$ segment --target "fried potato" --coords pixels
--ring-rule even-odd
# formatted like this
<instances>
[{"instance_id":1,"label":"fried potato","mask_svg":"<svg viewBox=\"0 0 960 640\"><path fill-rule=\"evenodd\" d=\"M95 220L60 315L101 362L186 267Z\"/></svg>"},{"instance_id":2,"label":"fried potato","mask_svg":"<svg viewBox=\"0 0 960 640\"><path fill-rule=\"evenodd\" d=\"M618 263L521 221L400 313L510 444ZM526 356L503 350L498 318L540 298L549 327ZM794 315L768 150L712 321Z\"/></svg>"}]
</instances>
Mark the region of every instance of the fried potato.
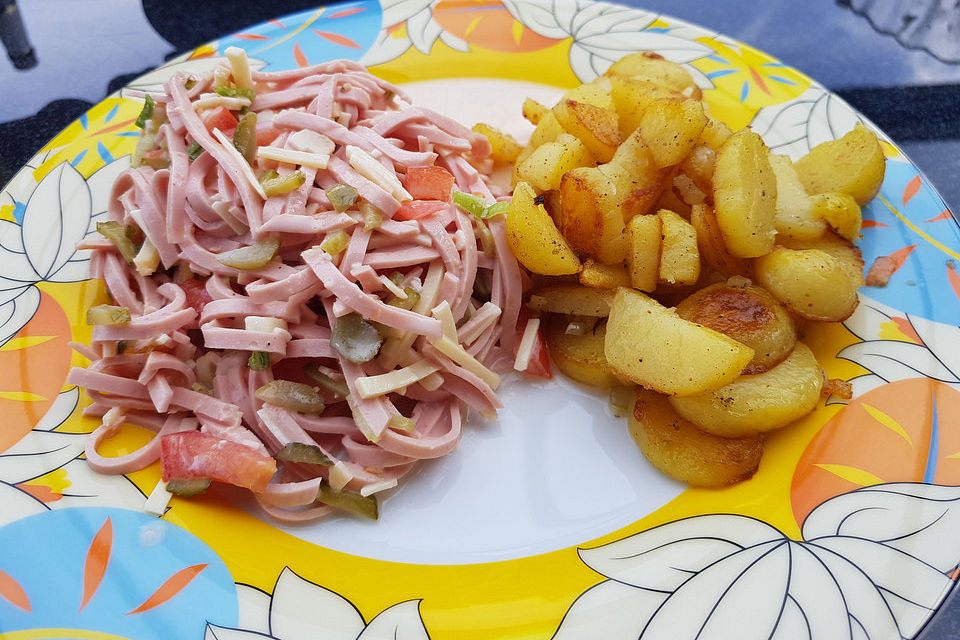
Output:
<instances>
[{"instance_id":1,"label":"fried potato","mask_svg":"<svg viewBox=\"0 0 960 640\"><path fill-rule=\"evenodd\" d=\"M504 164L515 162L523 148L511 135L507 134L492 126L484 123L477 123L472 130L485 136L490 141L492 149L491 153L491 157L495 163Z\"/></svg>"},{"instance_id":2,"label":"fried potato","mask_svg":"<svg viewBox=\"0 0 960 640\"><path fill-rule=\"evenodd\" d=\"M639 131L635 131L620 144L611 161L599 167L616 185L618 194L622 194L621 210L625 222L636 215L646 214L651 211L655 202L669 181L670 170L658 168L653 157Z\"/></svg>"},{"instance_id":3,"label":"fried potato","mask_svg":"<svg viewBox=\"0 0 960 640\"><path fill-rule=\"evenodd\" d=\"M604 352L613 371L622 377L650 389L673 395L688 395L705 392L721 387L736 378L753 357L752 349L718 332L680 318L673 309L668 309L642 293L621 287L617 292L610 309Z\"/></svg>"},{"instance_id":4,"label":"fried potato","mask_svg":"<svg viewBox=\"0 0 960 640\"><path fill-rule=\"evenodd\" d=\"M771 167L776 178L777 191L775 224L778 236L802 240L816 238L823 234L826 228L826 223L816 212L810 198L799 179L790 158L784 155L771 154L769 158Z\"/></svg>"},{"instance_id":5,"label":"fried potato","mask_svg":"<svg viewBox=\"0 0 960 640\"><path fill-rule=\"evenodd\" d=\"M628 251L628 240L625 233L622 210L623 195L611 179L597 168L584 167L571 170L564 174L560 184L561 206L557 219L559 229L573 247L605 264L615 264L624 262Z\"/></svg>"},{"instance_id":6,"label":"fried potato","mask_svg":"<svg viewBox=\"0 0 960 640\"><path fill-rule=\"evenodd\" d=\"M793 320L782 304L761 287L750 285L739 285L720 283L703 288L679 303L676 308L677 314L688 321L703 325L720 332L754 349L754 355L742 374L757 374L768 370L781 362L792 352L797 341L797 331Z\"/></svg>"},{"instance_id":7,"label":"fried potato","mask_svg":"<svg viewBox=\"0 0 960 640\"><path fill-rule=\"evenodd\" d=\"M637 52L623 57L611 65L606 72L605 76L619 76L648 81L671 89L681 94L685 97L700 99L702 95L690 74L680 65L652 52Z\"/></svg>"},{"instance_id":8,"label":"fried potato","mask_svg":"<svg viewBox=\"0 0 960 640\"><path fill-rule=\"evenodd\" d=\"M681 172L690 178L698 188L705 194L713 194L713 176L716 160L716 152L710 147L702 143L693 148L680 167Z\"/></svg>"},{"instance_id":9,"label":"fried potato","mask_svg":"<svg viewBox=\"0 0 960 640\"><path fill-rule=\"evenodd\" d=\"M522 106L522 116L532 124L536 126L546 114L550 113L550 108L540 103L532 98L526 97Z\"/></svg>"},{"instance_id":10,"label":"fried potato","mask_svg":"<svg viewBox=\"0 0 960 640\"><path fill-rule=\"evenodd\" d=\"M684 96L674 89L646 80L617 76L610 76L611 95L618 118L619 128L622 138L626 138L640 126L641 118L645 110L654 100L663 99L683 100Z\"/></svg>"},{"instance_id":11,"label":"fried potato","mask_svg":"<svg viewBox=\"0 0 960 640\"><path fill-rule=\"evenodd\" d=\"M756 259L753 270L758 283L795 313L810 320L821 321L841 321L850 316L858 305L857 287L839 260L825 251L818 249L791 249L784 247L778 247L768 254Z\"/></svg>"},{"instance_id":12,"label":"fried potato","mask_svg":"<svg viewBox=\"0 0 960 640\"><path fill-rule=\"evenodd\" d=\"M862 220L861 208L851 196L841 193L823 193L810 196L814 210L814 214L818 216L838 234L851 242L857 240L861 236Z\"/></svg>"},{"instance_id":13,"label":"fried potato","mask_svg":"<svg viewBox=\"0 0 960 640\"><path fill-rule=\"evenodd\" d=\"M541 146L542 144L556 140L559 135L566 132L551 110L543 114L531 135L529 145L535 148Z\"/></svg>"},{"instance_id":14,"label":"fried potato","mask_svg":"<svg viewBox=\"0 0 960 640\"><path fill-rule=\"evenodd\" d=\"M702 102L693 98L680 101L669 99L656 99L646 108L641 116L639 129L644 140L650 149L658 166L663 167L675 165L683 161L697 143L706 124L706 117Z\"/></svg>"},{"instance_id":15,"label":"fried potato","mask_svg":"<svg viewBox=\"0 0 960 640\"><path fill-rule=\"evenodd\" d=\"M659 281L674 285L689 285L695 283L700 275L700 262L696 232L691 224L672 211L661 209L657 214L661 222L662 241L659 268Z\"/></svg>"},{"instance_id":16,"label":"fried potato","mask_svg":"<svg viewBox=\"0 0 960 640\"><path fill-rule=\"evenodd\" d=\"M601 77L589 83L582 84L564 94L562 99L589 104L604 109L615 110L614 101L611 94L611 87L609 79Z\"/></svg>"},{"instance_id":17,"label":"fried potato","mask_svg":"<svg viewBox=\"0 0 960 640\"><path fill-rule=\"evenodd\" d=\"M638 388L633 411L628 414L628 425L632 436L647 459L658 469L670 477L694 486L707 487L722 487L747 479L754 474L762 457L763 439L759 436L730 439L704 432L678 414L664 395Z\"/></svg>"},{"instance_id":18,"label":"fried potato","mask_svg":"<svg viewBox=\"0 0 960 640\"><path fill-rule=\"evenodd\" d=\"M690 221L696 231L699 252L704 264L726 276L738 275L747 276L751 271L750 261L733 255L727 250L712 208L705 204L692 206Z\"/></svg>"},{"instance_id":19,"label":"fried potato","mask_svg":"<svg viewBox=\"0 0 960 640\"><path fill-rule=\"evenodd\" d=\"M511 249L518 261L531 271L546 275L561 275L577 273L580 269L580 262L573 250L558 230L543 205L535 203L535 193L532 187L524 182L519 182L516 187L507 213L506 226L507 239Z\"/></svg>"},{"instance_id":20,"label":"fried potato","mask_svg":"<svg viewBox=\"0 0 960 640\"><path fill-rule=\"evenodd\" d=\"M687 205L703 204L706 200L706 193L697 186L696 182L684 173L680 173L673 178L672 183L672 188L675 194Z\"/></svg>"},{"instance_id":21,"label":"fried potato","mask_svg":"<svg viewBox=\"0 0 960 640\"><path fill-rule=\"evenodd\" d=\"M663 239L662 224L660 216L656 215L639 215L631 218L627 225L627 231L630 242L630 249L627 255L627 262L629 270L630 284L633 288L643 291L650 292L654 291L659 281L662 243Z\"/></svg>"},{"instance_id":22,"label":"fried potato","mask_svg":"<svg viewBox=\"0 0 960 640\"><path fill-rule=\"evenodd\" d=\"M776 178L770 165L768 150L760 136L748 129L742 129L731 136L724 144L717 156L714 178L714 212L727 249L733 255L741 257L754 257L763 255L773 249L776 233L776 213L777 191Z\"/></svg>"},{"instance_id":23,"label":"fried potato","mask_svg":"<svg viewBox=\"0 0 960 640\"><path fill-rule=\"evenodd\" d=\"M608 365L604 352L604 344L606 332L606 323L601 320L592 329L581 335L567 333L568 320L563 317L553 317L547 323L545 329L545 338L552 361L563 374L584 385L600 388L610 388L621 384Z\"/></svg>"},{"instance_id":24,"label":"fried potato","mask_svg":"<svg viewBox=\"0 0 960 640\"><path fill-rule=\"evenodd\" d=\"M553 108L552 112L563 129L581 140L591 152L598 162L608 162L613 156L621 140L616 111L604 108L587 103L566 99L561 101Z\"/></svg>"},{"instance_id":25,"label":"fried potato","mask_svg":"<svg viewBox=\"0 0 960 640\"><path fill-rule=\"evenodd\" d=\"M578 167L595 166L593 157L587 148L578 138L562 132L554 141L545 143L535 148L527 158L518 164L517 174L519 179L528 182L537 189L541 191L547 191L559 188L561 179L566 172Z\"/></svg>"},{"instance_id":26,"label":"fried potato","mask_svg":"<svg viewBox=\"0 0 960 640\"><path fill-rule=\"evenodd\" d=\"M570 284L550 286L537 290L530 296L527 307L533 311L555 313L572 316L603 317L608 316L615 294L614 290L593 288Z\"/></svg>"},{"instance_id":27,"label":"fried potato","mask_svg":"<svg viewBox=\"0 0 960 640\"><path fill-rule=\"evenodd\" d=\"M724 123L718 120L708 117L707 121L700 137L699 143L710 148L715 152L719 151L725 142L733 135L733 131Z\"/></svg>"},{"instance_id":28,"label":"fried potato","mask_svg":"<svg viewBox=\"0 0 960 640\"><path fill-rule=\"evenodd\" d=\"M850 241L831 231L828 231L814 240L799 241L784 239L778 243L792 249L817 249L829 254L838 261L849 277L854 287L858 289L864 285L864 262L860 248L855 245Z\"/></svg>"},{"instance_id":29,"label":"fried potato","mask_svg":"<svg viewBox=\"0 0 960 640\"><path fill-rule=\"evenodd\" d=\"M795 163L797 174L809 194L835 192L845 193L853 198L861 207L874 197L882 184L885 171L885 159L878 137L859 121L853 130L837 140L822 143L813 148L808 154Z\"/></svg>"},{"instance_id":30,"label":"fried potato","mask_svg":"<svg viewBox=\"0 0 960 640\"><path fill-rule=\"evenodd\" d=\"M622 264L610 265L605 265L597 262L591 258L587 258L583 263L579 278L580 284L589 287L607 289L615 289L621 286L631 286L631 279L629 271Z\"/></svg>"},{"instance_id":31,"label":"fried potato","mask_svg":"<svg viewBox=\"0 0 960 640\"><path fill-rule=\"evenodd\" d=\"M757 375L743 375L724 387L707 393L668 399L677 412L699 428L722 437L741 437L759 434L784 426L808 414L817 407L823 382L823 374L812 351L803 342L798 342L789 357L768 371Z\"/></svg>"}]
</instances>

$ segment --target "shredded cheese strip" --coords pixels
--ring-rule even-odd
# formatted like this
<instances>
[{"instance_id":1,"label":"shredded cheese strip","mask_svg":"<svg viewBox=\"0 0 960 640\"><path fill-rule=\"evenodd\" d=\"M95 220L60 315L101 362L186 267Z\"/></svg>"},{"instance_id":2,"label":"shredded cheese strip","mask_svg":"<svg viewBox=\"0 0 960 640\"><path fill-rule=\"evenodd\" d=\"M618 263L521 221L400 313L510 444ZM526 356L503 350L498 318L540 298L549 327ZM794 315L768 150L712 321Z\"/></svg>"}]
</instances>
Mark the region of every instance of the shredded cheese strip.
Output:
<instances>
[{"instance_id":1,"label":"shredded cheese strip","mask_svg":"<svg viewBox=\"0 0 960 640\"><path fill-rule=\"evenodd\" d=\"M330 156L321 154L269 146L265 146L257 148L257 155L260 159L271 160L287 164L305 166L320 169L327 169Z\"/></svg>"},{"instance_id":2,"label":"shredded cheese strip","mask_svg":"<svg viewBox=\"0 0 960 640\"><path fill-rule=\"evenodd\" d=\"M540 322L540 318L530 318L527 322L519 344L516 357L513 365L515 370L520 371L525 371L528 367L539 328Z\"/></svg>"}]
</instances>

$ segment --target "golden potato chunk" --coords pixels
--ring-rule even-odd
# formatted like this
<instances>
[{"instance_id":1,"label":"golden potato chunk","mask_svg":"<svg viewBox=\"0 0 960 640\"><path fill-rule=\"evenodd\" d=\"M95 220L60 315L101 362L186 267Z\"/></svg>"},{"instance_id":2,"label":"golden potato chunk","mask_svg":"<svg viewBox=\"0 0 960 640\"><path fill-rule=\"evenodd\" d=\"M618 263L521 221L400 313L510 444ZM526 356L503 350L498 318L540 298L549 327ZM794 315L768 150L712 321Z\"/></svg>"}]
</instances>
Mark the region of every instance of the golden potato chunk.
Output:
<instances>
[{"instance_id":1,"label":"golden potato chunk","mask_svg":"<svg viewBox=\"0 0 960 640\"><path fill-rule=\"evenodd\" d=\"M796 328L792 318L782 304L761 287L744 284L717 283L706 287L687 297L676 306L677 314L688 321L703 325L720 332L754 349L754 355L742 374L756 374L764 372L784 360L793 350L797 340Z\"/></svg>"},{"instance_id":2,"label":"golden potato chunk","mask_svg":"<svg viewBox=\"0 0 960 640\"><path fill-rule=\"evenodd\" d=\"M574 100L561 100L552 111L557 120L564 130L582 141L599 162L608 162L613 156L621 140L618 125L616 112L611 109L607 109L583 102L578 102Z\"/></svg>"},{"instance_id":3,"label":"golden potato chunk","mask_svg":"<svg viewBox=\"0 0 960 640\"><path fill-rule=\"evenodd\" d=\"M531 135L529 146L538 147L545 143L556 140L559 135L566 132L551 110L541 117L539 121Z\"/></svg>"},{"instance_id":4,"label":"golden potato chunk","mask_svg":"<svg viewBox=\"0 0 960 640\"><path fill-rule=\"evenodd\" d=\"M615 289L621 286L631 286L630 272L622 264L610 265L604 265L588 257L583 263L583 267L579 275L579 281L583 286L607 289Z\"/></svg>"},{"instance_id":5,"label":"golden potato chunk","mask_svg":"<svg viewBox=\"0 0 960 640\"><path fill-rule=\"evenodd\" d=\"M681 165L680 170L693 181L700 190L706 194L713 194L713 176L716 160L716 152L707 145L701 144L694 147Z\"/></svg>"},{"instance_id":6,"label":"golden potato chunk","mask_svg":"<svg viewBox=\"0 0 960 640\"><path fill-rule=\"evenodd\" d=\"M725 245L731 254L741 257L754 257L763 255L772 249L776 234L776 213L777 191L776 178L770 165L768 150L760 136L748 129L742 129L731 136L720 150L717 156L714 178L714 211Z\"/></svg>"},{"instance_id":7,"label":"golden potato chunk","mask_svg":"<svg viewBox=\"0 0 960 640\"><path fill-rule=\"evenodd\" d=\"M550 108L540 103L532 98L526 97L522 106L522 114L525 119L535 126L539 124L541 120L546 114L550 113Z\"/></svg>"},{"instance_id":8,"label":"golden potato chunk","mask_svg":"<svg viewBox=\"0 0 960 640\"><path fill-rule=\"evenodd\" d=\"M642 293L621 287L614 298L608 319L605 352L608 362L615 373L647 388L673 395L688 395L705 392L721 387L736 378L753 357L752 349L718 332L680 318L673 309L668 309Z\"/></svg>"},{"instance_id":9,"label":"golden potato chunk","mask_svg":"<svg viewBox=\"0 0 960 640\"><path fill-rule=\"evenodd\" d=\"M814 209L814 213L830 226L836 233L850 241L855 241L861 236L862 220L861 208L851 196L841 193L823 193L810 196Z\"/></svg>"},{"instance_id":10,"label":"golden potato chunk","mask_svg":"<svg viewBox=\"0 0 960 640\"><path fill-rule=\"evenodd\" d=\"M659 281L669 284L689 285L696 282L700 275L700 262L696 232L691 224L672 211L661 209L657 214L661 221L662 239L659 268Z\"/></svg>"},{"instance_id":11,"label":"golden potato chunk","mask_svg":"<svg viewBox=\"0 0 960 640\"><path fill-rule=\"evenodd\" d=\"M751 266L749 260L732 255L727 249L718 225L712 208L705 204L692 206L690 221L696 231L699 253L705 265L726 276L739 275L747 276L750 272Z\"/></svg>"},{"instance_id":12,"label":"golden potato chunk","mask_svg":"<svg viewBox=\"0 0 960 640\"><path fill-rule=\"evenodd\" d=\"M621 143L610 162L600 168L616 185L618 194L622 196L621 209L625 222L634 216L650 212L655 202L668 183L669 170L659 168L655 162L653 156L638 130L631 134Z\"/></svg>"},{"instance_id":13,"label":"golden potato chunk","mask_svg":"<svg viewBox=\"0 0 960 640\"><path fill-rule=\"evenodd\" d=\"M619 128L621 137L625 138L635 131L640 125L643 114L646 109L653 101L663 99L683 100L684 96L678 92L670 88L650 81L619 76L610 76L611 92L615 110L618 115Z\"/></svg>"},{"instance_id":14,"label":"golden potato chunk","mask_svg":"<svg viewBox=\"0 0 960 640\"><path fill-rule=\"evenodd\" d=\"M705 126L701 134L699 143L710 148L715 152L719 151L723 145L733 134L732 130L724 123L709 117Z\"/></svg>"},{"instance_id":15,"label":"golden potato chunk","mask_svg":"<svg viewBox=\"0 0 960 640\"><path fill-rule=\"evenodd\" d=\"M771 154L769 160L776 179L777 191L775 224L778 236L802 240L816 238L823 234L826 228L826 224L821 217L817 215L812 202L799 179L790 158L784 155Z\"/></svg>"},{"instance_id":16,"label":"golden potato chunk","mask_svg":"<svg viewBox=\"0 0 960 640\"><path fill-rule=\"evenodd\" d=\"M651 52L639 52L628 54L612 64L604 74L608 76L620 76L652 82L669 88L687 97L699 99L702 93L688 72L679 64L669 60L658 54Z\"/></svg>"},{"instance_id":17,"label":"golden potato chunk","mask_svg":"<svg viewBox=\"0 0 960 640\"><path fill-rule=\"evenodd\" d=\"M602 320L596 323L592 329L581 335L566 333L569 322L565 317L552 317L546 326L545 337L552 361L563 374L584 385L600 388L611 388L620 384L619 379L614 375L607 362L604 353L604 344L606 332L606 323Z\"/></svg>"},{"instance_id":18,"label":"golden potato chunk","mask_svg":"<svg viewBox=\"0 0 960 640\"><path fill-rule=\"evenodd\" d=\"M523 148L511 135L507 134L492 126L484 123L477 123L472 130L485 136L490 141L492 150L491 157L495 163L504 164L515 162Z\"/></svg>"},{"instance_id":19,"label":"golden potato chunk","mask_svg":"<svg viewBox=\"0 0 960 640\"><path fill-rule=\"evenodd\" d=\"M597 168L584 167L571 170L563 175L560 186L561 206L557 219L557 225L570 244L579 251L594 257L600 262L606 264L622 263L627 256L628 242L625 232L622 210L623 193L611 179Z\"/></svg>"},{"instance_id":20,"label":"golden potato chunk","mask_svg":"<svg viewBox=\"0 0 960 640\"><path fill-rule=\"evenodd\" d=\"M841 321L850 316L856 308L858 301L856 285L839 260L825 251L818 249L792 249L778 247L768 254L756 259L754 269L756 279L763 287L795 313L807 319L818 321Z\"/></svg>"},{"instance_id":21,"label":"golden potato chunk","mask_svg":"<svg viewBox=\"0 0 960 640\"><path fill-rule=\"evenodd\" d=\"M506 226L507 239L511 249L518 261L531 271L546 275L561 275L577 273L580 269L580 261L570 246L558 230L543 205L535 203L535 191L526 183L522 182L517 185L507 213Z\"/></svg>"},{"instance_id":22,"label":"golden potato chunk","mask_svg":"<svg viewBox=\"0 0 960 640\"><path fill-rule=\"evenodd\" d=\"M812 351L805 344L798 342L789 357L768 371L757 375L743 375L724 387L711 392L679 398L670 398L669 402L679 414L701 429L723 437L741 437L760 434L786 425L808 414L817 407L823 382L823 374Z\"/></svg>"},{"instance_id":23,"label":"golden potato chunk","mask_svg":"<svg viewBox=\"0 0 960 640\"><path fill-rule=\"evenodd\" d=\"M580 140L566 133L562 133L553 141L545 143L535 148L529 156L518 165L517 172L519 179L526 181L540 191L547 191L559 188L562 177L566 172L578 167L595 166L593 158L589 151Z\"/></svg>"},{"instance_id":24,"label":"golden potato chunk","mask_svg":"<svg viewBox=\"0 0 960 640\"><path fill-rule=\"evenodd\" d=\"M659 279L663 235L661 218L657 215L639 215L631 218L627 225L627 230L630 241L630 250L627 257L631 287L642 291L651 292L655 290Z\"/></svg>"},{"instance_id":25,"label":"golden potato chunk","mask_svg":"<svg viewBox=\"0 0 960 640\"><path fill-rule=\"evenodd\" d=\"M645 457L658 469L670 477L694 486L705 487L722 487L750 478L755 472L763 454L763 440L761 436L738 438L724 438L702 431L677 413L665 396L648 390L637 389L634 408L628 419L630 432Z\"/></svg>"},{"instance_id":26,"label":"golden potato chunk","mask_svg":"<svg viewBox=\"0 0 960 640\"><path fill-rule=\"evenodd\" d=\"M697 143L706 123L706 117L702 103L698 100L690 99L680 101L668 99L659 99L652 102L644 111L641 117L639 131L650 149L658 166L663 167L675 165L683 161Z\"/></svg>"},{"instance_id":27,"label":"golden potato chunk","mask_svg":"<svg viewBox=\"0 0 960 640\"><path fill-rule=\"evenodd\" d=\"M589 104L604 109L615 110L614 101L611 94L611 87L608 79L601 77L589 83L582 84L564 94L562 99Z\"/></svg>"},{"instance_id":28,"label":"golden potato chunk","mask_svg":"<svg viewBox=\"0 0 960 640\"><path fill-rule=\"evenodd\" d=\"M533 311L555 313L573 316L600 317L605 317L609 314L615 291L608 289L591 288L577 285L554 285L539 289L530 296L527 307Z\"/></svg>"},{"instance_id":29,"label":"golden potato chunk","mask_svg":"<svg viewBox=\"0 0 960 640\"><path fill-rule=\"evenodd\" d=\"M853 130L837 140L822 143L813 148L808 154L795 163L798 175L808 193L841 192L851 196L862 207L874 197L882 184L885 172L885 158L878 137L859 121Z\"/></svg>"},{"instance_id":30,"label":"golden potato chunk","mask_svg":"<svg viewBox=\"0 0 960 640\"><path fill-rule=\"evenodd\" d=\"M818 249L830 255L837 260L849 277L854 287L858 289L864 285L864 262L861 250L849 240L831 231L828 231L814 240L798 241L785 239L780 242L783 246L793 249Z\"/></svg>"}]
</instances>

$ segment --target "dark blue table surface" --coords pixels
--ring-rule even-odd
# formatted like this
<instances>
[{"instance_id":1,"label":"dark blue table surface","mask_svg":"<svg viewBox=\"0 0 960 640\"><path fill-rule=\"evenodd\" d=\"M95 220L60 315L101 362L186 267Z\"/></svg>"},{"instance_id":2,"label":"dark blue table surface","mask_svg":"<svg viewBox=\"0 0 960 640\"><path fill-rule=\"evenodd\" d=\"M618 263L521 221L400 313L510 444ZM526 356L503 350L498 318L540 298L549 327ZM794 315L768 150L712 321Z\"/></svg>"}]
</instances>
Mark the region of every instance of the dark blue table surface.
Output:
<instances>
[{"instance_id":1,"label":"dark blue table surface","mask_svg":"<svg viewBox=\"0 0 960 640\"><path fill-rule=\"evenodd\" d=\"M882 128L905 151L936 186L954 212L960 209L960 3L930 0L825 0L752 2L729 0L624 0L624 4L670 15L704 26L750 44L809 74L844 98ZM27 41L2 38L20 65L30 64L30 58L19 49L31 44L38 65L18 71L12 61L0 55L0 186L41 147L85 110L130 79L158 65L170 56L254 23L319 4L304 0L188 2L181 0L18 0L0 0L0 33L11 19L10 6L18 6ZM938 612L919 638L928 640L960 637L960 601L955 597Z\"/></svg>"}]
</instances>

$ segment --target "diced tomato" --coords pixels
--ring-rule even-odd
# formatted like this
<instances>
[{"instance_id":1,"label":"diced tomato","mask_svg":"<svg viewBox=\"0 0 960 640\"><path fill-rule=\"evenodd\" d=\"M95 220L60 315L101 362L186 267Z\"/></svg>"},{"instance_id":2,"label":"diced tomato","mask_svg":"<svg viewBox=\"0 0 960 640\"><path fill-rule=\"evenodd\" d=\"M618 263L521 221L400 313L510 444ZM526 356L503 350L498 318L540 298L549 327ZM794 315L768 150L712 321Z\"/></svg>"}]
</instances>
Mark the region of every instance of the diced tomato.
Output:
<instances>
[{"instance_id":1,"label":"diced tomato","mask_svg":"<svg viewBox=\"0 0 960 640\"><path fill-rule=\"evenodd\" d=\"M444 168L435 166L409 168L403 180L404 187L415 200L438 200L449 201L455 182L454 176Z\"/></svg>"},{"instance_id":2,"label":"diced tomato","mask_svg":"<svg viewBox=\"0 0 960 640\"><path fill-rule=\"evenodd\" d=\"M273 458L245 445L197 431L188 431L164 435L161 439L162 475L165 481L174 478L205 478L246 488L256 493L263 493L277 468L276 462Z\"/></svg>"},{"instance_id":3,"label":"diced tomato","mask_svg":"<svg viewBox=\"0 0 960 640\"><path fill-rule=\"evenodd\" d=\"M397 220L414 220L424 218L432 215L450 206L446 203L438 200L414 200L402 203L398 211L394 214L393 218Z\"/></svg>"},{"instance_id":4,"label":"diced tomato","mask_svg":"<svg viewBox=\"0 0 960 640\"><path fill-rule=\"evenodd\" d=\"M524 372L530 376L548 379L552 379L552 375L548 348L544 337L543 324L538 329L527 368ZM520 342L525 330L529 319L534 316L522 305L517 324L513 349L514 359L517 354Z\"/></svg>"},{"instance_id":5,"label":"diced tomato","mask_svg":"<svg viewBox=\"0 0 960 640\"><path fill-rule=\"evenodd\" d=\"M281 131L273 126L272 123L267 123L266 126L260 125L258 123L256 134L256 141L258 146L266 146L273 142L279 135Z\"/></svg>"},{"instance_id":6,"label":"diced tomato","mask_svg":"<svg viewBox=\"0 0 960 640\"><path fill-rule=\"evenodd\" d=\"M238 124L238 120L230 110L221 105L213 108L200 110L199 115L207 130L212 133L214 128L218 129L226 135L231 136Z\"/></svg>"},{"instance_id":7,"label":"diced tomato","mask_svg":"<svg viewBox=\"0 0 960 640\"><path fill-rule=\"evenodd\" d=\"M196 311L199 317L202 314L203 308L206 304L212 301L212 298L207 291L204 283L200 280L196 278L191 278L186 280L179 285L186 294L186 303Z\"/></svg>"}]
</instances>

